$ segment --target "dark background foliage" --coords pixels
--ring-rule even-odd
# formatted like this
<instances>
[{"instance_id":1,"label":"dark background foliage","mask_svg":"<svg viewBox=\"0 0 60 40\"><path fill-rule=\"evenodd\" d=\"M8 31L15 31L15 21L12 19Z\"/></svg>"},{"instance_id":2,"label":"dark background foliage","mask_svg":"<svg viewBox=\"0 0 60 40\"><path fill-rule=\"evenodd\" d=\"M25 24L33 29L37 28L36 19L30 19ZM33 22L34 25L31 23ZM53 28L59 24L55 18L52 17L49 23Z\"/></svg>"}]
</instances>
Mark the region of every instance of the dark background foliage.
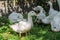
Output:
<instances>
[{"instance_id":1,"label":"dark background foliage","mask_svg":"<svg viewBox=\"0 0 60 40\"><path fill-rule=\"evenodd\" d=\"M23 12L24 12L28 11L27 12L31 11L33 7L35 7L39 5L43 7L46 11L47 13L49 10L49 5L48 7L46 2L50 0L25 0L27 1L23 0L18 0L18 4L20 5L23 10ZM59 10L59 8L57 2L53 2L53 7L55 10ZM28 5L27 5L29 2L30 7L28 9ZM26 2L26 6L24 6L25 4ZM32 3L32 1L33 1L33 2ZM28 2L28 3L27 4L27 2Z\"/></svg>"}]
</instances>

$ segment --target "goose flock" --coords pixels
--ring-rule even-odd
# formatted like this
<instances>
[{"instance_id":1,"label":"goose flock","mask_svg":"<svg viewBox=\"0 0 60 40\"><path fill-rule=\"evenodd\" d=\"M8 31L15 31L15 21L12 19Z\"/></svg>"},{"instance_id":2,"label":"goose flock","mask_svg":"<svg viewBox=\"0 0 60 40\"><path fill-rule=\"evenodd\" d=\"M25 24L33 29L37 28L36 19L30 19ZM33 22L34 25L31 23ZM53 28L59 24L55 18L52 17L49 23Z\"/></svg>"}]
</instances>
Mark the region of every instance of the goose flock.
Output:
<instances>
[{"instance_id":1,"label":"goose flock","mask_svg":"<svg viewBox=\"0 0 60 40\"><path fill-rule=\"evenodd\" d=\"M49 1L47 2L50 7L49 14L47 17L45 14L46 13L45 10L41 7L43 6L38 6L34 8L32 8L36 11L40 11L38 15L37 14L37 19L42 21L42 23L47 24L51 24L51 30L54 31L60 31L60 12L56 10L53 9L53 5L51 1ZM37 9L39 10L36 10Z\"/></svg>"},{"instance_id":2,"label":"goose flock","mask_svg":"<svg viewBox=\"0 0 60 40\"><path fill-rule=\"evenodd\" d=\"M10 25L10 29L11 27L14 31L19 33L21 37L22 32L23 33L26 33L26 35L28 31L32 29L31 28L35 25L33 25L32 16L36 16L36 19L35 20L41 22L45 24L50 24L51 26L51 30L53 31L57 31L55 32L60 31L60 11L55 10L53 9L53 5L51 1L48 1L47 3L50 7L49 13L48 14L50 15L46 16L46 12L42 6L38 6L33 8L34 11L30 11L28 14L28 18L26 19L23 18L23 14L19 13L18 13L15 11L14 11L9 15L8 19L13 23L15 24ZM37 15L35 11L39 11L39 13ZM39 20L37 20L37 19L38 19Z\"/></svg>"}]
</instances>

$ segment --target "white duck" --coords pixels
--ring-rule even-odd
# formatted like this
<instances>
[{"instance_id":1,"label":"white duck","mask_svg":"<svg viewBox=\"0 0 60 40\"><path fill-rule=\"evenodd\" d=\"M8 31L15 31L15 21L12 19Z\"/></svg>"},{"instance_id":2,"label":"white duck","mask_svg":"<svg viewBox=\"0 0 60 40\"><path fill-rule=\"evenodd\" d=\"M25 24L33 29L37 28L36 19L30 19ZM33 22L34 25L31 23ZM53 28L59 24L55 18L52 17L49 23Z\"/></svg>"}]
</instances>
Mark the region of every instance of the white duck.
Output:
<instances>
[{"instance_id":1,"label":"white duck","mask_svg":"<svg viewBox=\"0 0 60 40\"><path fill-rule=\"evenodd\" d=\"M21 13L17 13L14 11L9 15L8 19L13 23L18 22L18 20L23 20L23 15Z\"/></svg>"},{"instance_id":2,"label":"white duck","mask_svg":"<svg viewBox=\"0 0 60 40\"><path fill-rule=\"evenodd\" d=\"M40 11L38 15L37 16L38 19L44 19L46 17L45 13L46 13L44 9L40 6L38 6L33 9L36 11Z\"/></svg>"},{"instance_id":3,"label":"white duck","mask_svg":"<svg viewBox=\"0 0 60 40\"><path fill-rule=\"evenodd\" d=\"M60 12L57 11L52 8L52 4L49 0L48 3L49 5L50 3L50 11L51 15L49 15L51 19L51 29L54 31L60 31Z\"/></svg>"},{"instance_id":4,"label":"white duck","mask_svg":"<svg viewBox=\"0 0 60 40\"><path fill-rule=\"evenodd\" d=\"M60 31L60 12L57 14L56 14L51 22L51 29L54 31Z\"/></svg>"},{"instance_id":5,"label":"white duck","mask_svg":"<svg viewBox=\"0 0 60 40\"><path fill-rule=\"evenodd\" d=\"M51 16L52 19L53 17L59 12L53 9L53 5L51 1L46 2L50 5L49 16Z\"/></svg>"},{"instance_id":6,"label":"white duck","mask_svg":"<svg viewBox=\"0 0 60 40\"><path fill-rule=\"evenodd\" d=\"M40 11L38 15L37 14L37 19L40 20L45 24L49 24L50 22L49 16L46 16L45 13L46 13L44 9L40 6L36 6L38 7L32 8L36 11Z\"/></svg>"},{"instance_id":7,"label":"white duck","mask_svg":"<svg viewBox=\"0 0 60 40\"><path fill-rule=\"evenodd\" d=\"M31 31L31 29L33 26L32 16L36 15L37 14L33 11L30 11L28 14L28 21L20 21L20 22L10 26L14 31L20 33L20 37L21 35L21 33L27 33L30 29Z\"/></svg>"}]
</instances>

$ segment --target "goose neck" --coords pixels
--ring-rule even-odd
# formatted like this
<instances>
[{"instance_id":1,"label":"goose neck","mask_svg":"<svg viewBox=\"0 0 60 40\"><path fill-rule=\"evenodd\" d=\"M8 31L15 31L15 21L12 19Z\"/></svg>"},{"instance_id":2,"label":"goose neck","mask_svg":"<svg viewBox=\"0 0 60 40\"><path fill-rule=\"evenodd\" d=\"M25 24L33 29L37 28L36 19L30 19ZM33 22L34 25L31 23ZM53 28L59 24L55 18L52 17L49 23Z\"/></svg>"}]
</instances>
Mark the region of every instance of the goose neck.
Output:
<instances>
[{"instance_id":1,"label":"goose neck","mask_svg":"<svg viewBox=\"0 0 60 40\"><path fill-rule=\"evenodd\" d=\"M44 12L43 11L43 9L41 9L40 13Z\"/></svg>"},{"instance_id":2,"label":"goose neck","mask_svg":"<svg viewBox=\"0 0 60 40\"><path fill-rule=\"evenodd\" d=\"M32 15L31 17L28 13L28 21L31 25L32 23L32 27L33 26Z\"/></svg>"},{"instance_id":3,"label":"goose neck","mask_svg":"<svg viewBox=\"0 0 60 40\"><path fill-rule=\"evenodd\" d=\"M52 4L50 4L50 8L53 8Z\"/></svg>"}]
</instances>

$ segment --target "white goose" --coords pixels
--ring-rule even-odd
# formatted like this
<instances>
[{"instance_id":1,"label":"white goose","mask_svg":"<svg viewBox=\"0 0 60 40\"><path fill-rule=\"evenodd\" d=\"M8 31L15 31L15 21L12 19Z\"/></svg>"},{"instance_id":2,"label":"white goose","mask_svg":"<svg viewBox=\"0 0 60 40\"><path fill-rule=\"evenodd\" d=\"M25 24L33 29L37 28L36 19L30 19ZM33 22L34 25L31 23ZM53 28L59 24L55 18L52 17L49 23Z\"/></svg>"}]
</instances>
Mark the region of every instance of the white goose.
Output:
<instances>
[{"instance_id":1,"label":"white goose","mask_svg":"<svg viewBox=\"0 0 60 40\"><path fill-rule=\"evenodd\" d=\"M38 6L33 9L36 11L40 11L38 15L37 16L38 19L44 19L46 17L45 12L45 10L40 6Z\"/></svg>"},{"instance_id":2,"label":"white goose","mask_svg":"<svg viewBox=\"0 0 60 40\"><path fill-rule=\"evenodd\" d=\"M18 22L18 20L23 20L23 15L21 13L17 13L14 11L9 15L8 19L13 23Z\"/></svg>"},{"instance_id":3,"label":"white goose","mask_svg":"<svg viewBox=\"0 0 60 40\"><path fill-rule=\"evenodd\" d=\"M56 14L51 22L51 29L54 31L60 31L60 12L57 14Z\"/></svg>"},{"instance_id":4,"label":"white goose","mask_svg":"<svg viewBox=\"0 0 60 40\"><path fill-rule=\"evenodd\" d=\"M49 15L51 18L51 29L54 31L60 31L60 12L57 11L52 8L52 4L49 0L48 3L49 5L50 3L50 15Z\"/></svg>"},{"instance_id":5,"label":"white goose","mask_svg":"<svg viewBox=\"0 0 60 40\"><path fill-rule=\"evenodd\" d=\"M28 21L20 21L20 22L10 26L14 31L19 33L21 37L21 33L27 33L30 29L31 31L31 29L33 26L32 16L36 15L37 14L33 11L30 11L28 14Z\"/></svg>"},{"instance_id":6,"label":"white goose","mask_svg":"<svg viewBox=\"0 0 60 40\"><path fill-rule=\"evenodd\" d=\"M40 20L45 24L49 24L50 22L49 16L46 16L45 13L46 13L42 7L40 6L36 6L38 7L32 8L36 11L40 11L38 15L37 14L37 19Z\"/></svg>"},{"instance_id":7,"label":"white goose","mask_svg":"<svg viewBox=\"0 0 60 40\"><path fill-rule=\"evenodd\" d=\"M48 19L50 20L51 28L53 31L60 31L60 12L57 11L52 8L52 4L49 0L48 3L50 5L50 9Z\"/></svg>"},{"instance_id":8,"label":"white goose","mask_svg":"<svg viewBox=\"0 0 60 40\"><path fill-rule=\"evenodd\" d=\"M59 12L53 9L53 5L51 1L46 2L50 5L49 16L51 16L52 19L53 17Z\"/></svg>"}]
</instances>

